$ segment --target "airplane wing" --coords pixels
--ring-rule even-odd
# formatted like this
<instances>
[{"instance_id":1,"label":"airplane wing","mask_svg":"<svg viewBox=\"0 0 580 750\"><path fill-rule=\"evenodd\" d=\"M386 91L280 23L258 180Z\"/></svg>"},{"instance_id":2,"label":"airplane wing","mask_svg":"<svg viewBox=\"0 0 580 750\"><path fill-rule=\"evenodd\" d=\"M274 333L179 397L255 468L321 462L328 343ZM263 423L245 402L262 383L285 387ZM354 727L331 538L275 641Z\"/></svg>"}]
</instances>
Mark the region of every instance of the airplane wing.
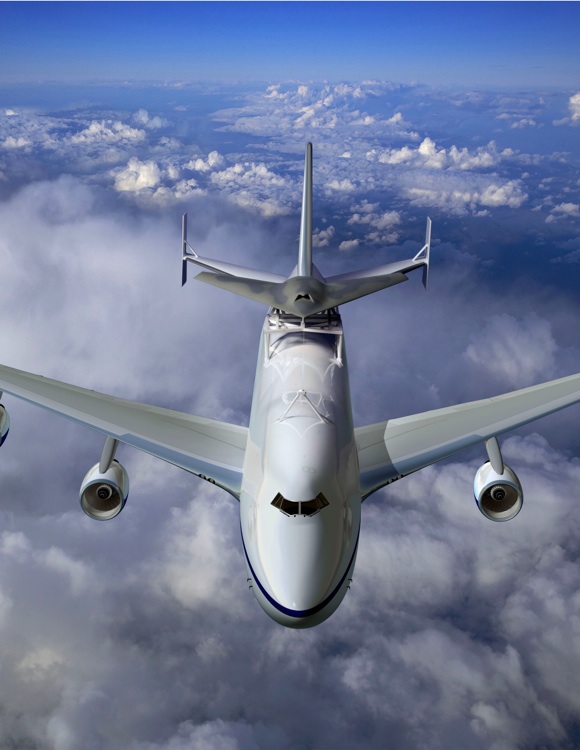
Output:
<instances>
[{"instance_id":1,"label":"airplane wing","mask_svg":"<svg viewBox=\"0 0 580 750\"><path fill-rule=\"evenodd\" d=\"M84 425L182 468L221 487L235 496L239 497L248 428L113 397L19 370L0 365L0 389L6 392Z\"/></svg>"},{"instance_id":2,"label":"airplane wing","mask_svg":"<svg viewBox=\"0 0 580 750\"><path fill-rule=\"evenodd\" d=\"M494 397L355 428L355 434L359 455L361 491L364 499L381 487L464 449L580 401L580 374L578 374Z\"/></svg>"}]
</instances>

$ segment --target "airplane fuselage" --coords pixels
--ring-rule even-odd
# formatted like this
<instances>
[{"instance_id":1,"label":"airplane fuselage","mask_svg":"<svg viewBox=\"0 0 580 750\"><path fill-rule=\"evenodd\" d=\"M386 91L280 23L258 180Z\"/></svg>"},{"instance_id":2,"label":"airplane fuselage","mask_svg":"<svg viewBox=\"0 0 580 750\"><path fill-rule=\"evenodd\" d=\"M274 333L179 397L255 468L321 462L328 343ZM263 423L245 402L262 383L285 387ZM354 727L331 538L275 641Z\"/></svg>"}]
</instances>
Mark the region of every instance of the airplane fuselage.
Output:
<instances>
[{"instance_id":1,"label":"airplane fuselage","mask_svg":"<svg viewBox=\"0 0 580 750\"><path fill-rule=\"evenodd\" d=\"M358 456L355 443L347 368L340 317L335 310L304 320L270 310L261 338L240 499L241 529L250 586L265 612L278 622L289 627L308 627L320 623L332 614L341 602L348 588L355 562L360 525L360 504Z\"/></svg>"}]
</instances>

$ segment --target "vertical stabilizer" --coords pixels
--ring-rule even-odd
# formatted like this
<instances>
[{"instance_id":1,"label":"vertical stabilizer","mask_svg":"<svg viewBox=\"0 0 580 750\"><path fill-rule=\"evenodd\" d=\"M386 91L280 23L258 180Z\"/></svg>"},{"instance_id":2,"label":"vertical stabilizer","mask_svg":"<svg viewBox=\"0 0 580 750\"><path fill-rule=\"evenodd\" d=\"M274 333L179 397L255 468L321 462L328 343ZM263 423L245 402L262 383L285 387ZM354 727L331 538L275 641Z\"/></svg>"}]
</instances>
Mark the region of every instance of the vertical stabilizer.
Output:
<instances>
[{"instance_id":1,"label":"vertical stabilizer","mask_svg":"<svg viewBox=\"0 0 580 750\"><path fill-rule=\"evenodd\" d=\"M301 224L299 249L298 272L298 276L306 276L308 277L312 275L312 144L307 142L305 157L304 179Z\"/></svg>"}]
</instances>

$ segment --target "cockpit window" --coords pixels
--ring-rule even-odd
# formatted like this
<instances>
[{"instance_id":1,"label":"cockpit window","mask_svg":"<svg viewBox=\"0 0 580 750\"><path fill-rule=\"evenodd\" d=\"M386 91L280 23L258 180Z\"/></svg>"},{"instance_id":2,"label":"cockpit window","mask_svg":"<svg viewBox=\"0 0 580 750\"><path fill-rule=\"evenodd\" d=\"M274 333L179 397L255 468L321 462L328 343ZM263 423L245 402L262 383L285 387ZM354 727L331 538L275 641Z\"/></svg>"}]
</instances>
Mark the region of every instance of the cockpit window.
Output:
<instances>
[{"instance_id":1,"label":"cockpit window","mask_svg":"<svg viewBox=\"0 0 580 750\"><path fill-rule=\"evenodd\" d=\"M278 493L271 504L287 516L311 516L316 514L323 508L330 504L321 492L312 500L300 502L295 502L288 500Z\"/></svg>"}]
</instances>

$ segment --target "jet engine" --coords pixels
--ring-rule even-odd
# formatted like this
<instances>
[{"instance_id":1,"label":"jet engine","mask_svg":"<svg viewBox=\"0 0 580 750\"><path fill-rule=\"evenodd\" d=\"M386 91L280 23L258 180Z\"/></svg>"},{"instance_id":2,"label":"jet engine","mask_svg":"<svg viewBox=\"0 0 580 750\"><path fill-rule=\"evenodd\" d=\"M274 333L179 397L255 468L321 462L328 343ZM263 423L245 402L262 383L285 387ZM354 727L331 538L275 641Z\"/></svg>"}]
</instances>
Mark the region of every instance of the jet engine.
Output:
<instances>
[{"instance_id":1,"label":"jet engine","mask_svg":"<svg viewBox=\"0 0 580 750\"><path fill-rule=\"evenodd\" d=\"M94 465L85 476L80 489L80 502L82 510L91 518L97 520L107 520L116 517L122 510L127 500L129 489L129 479L125 468L116 460L112 460L108 469L102 474L99 468L99 464Z\"/></svg>"},{"instance_id":2,"label":"jet engine","mask_svg":"<svg viewBox=\"0 0 580 750\"><path fill-rule=\"evenodd\" d=\"M493 468L490 462L486 462L477 472L474 481L474 494L477 505L482 514L492 521L507 521L513 519L521 510L523 503L523 491L520 483L516 475L511 468L504 464L502 474L497 473Z\"/></svg>"},{"instance_id":3,"label":"jet engine","mask_svg":"<svg viewBox=\"0 0 580 750\"><path fill-rule=\"evenodd\" d=\"M3 444L8 434L10 426L10 420L8 412L2 404L0 404L0 446Z\"/></svg>"}]
</instances>

